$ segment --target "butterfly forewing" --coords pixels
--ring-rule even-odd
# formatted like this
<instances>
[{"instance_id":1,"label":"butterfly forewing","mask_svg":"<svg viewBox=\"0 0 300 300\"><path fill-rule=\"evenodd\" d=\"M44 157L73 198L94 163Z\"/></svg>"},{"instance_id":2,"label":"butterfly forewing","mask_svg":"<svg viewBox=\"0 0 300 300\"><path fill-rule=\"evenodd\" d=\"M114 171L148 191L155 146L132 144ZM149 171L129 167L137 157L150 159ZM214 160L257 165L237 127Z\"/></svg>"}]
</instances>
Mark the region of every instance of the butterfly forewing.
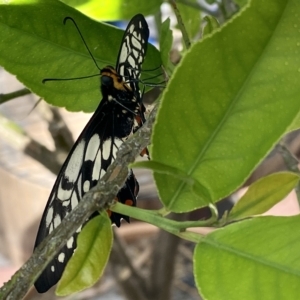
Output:
<instances>
[{"instance_id":1,"label":"butterfly forewing","mask_svg":"<svg viewBox=\"0 0 300 300\"><path fill-rule=\"evenodd\" d=\"M142 64L147 50L147 44L149 35L149 31L147 23L143 16L141 14L137 14L131 21L128 25L126 32L123 37L118 57L116 68L117 72L123 77L125 81L129 83L132 89L139 93L140 91L138 87L138 80L140 76ZM140 94L135 96L140 97Z\"/></svg>"},{"instance_id":2,"label":"butterfly forewing","mask_svg":"<svg viewBox=\"0 0 300 300\"><path fill-rule=\"evenodd\" d=\"M144 110L141 100L138 84L142 64L146 54L149 32L147 24L143 16L139 14L132 18L125 31L121 45L116 66L116 70L109 66L101 70L100 74L101 80L101 89L103 98L93 116L85 127L74 145L60 171L50 195L42 218L35 243L35 247L60 224L63 218L75 208L86 192L92 188L105 173L108 167L113 161L120 146L135 129L136 119L144 119ZM76 248L76 238L82 227L78 226L76 233L67 241L66 245L62 248L36 281L35 286L38 292L45 292L60 279L66 264ZM135 205L139 187L134 175L131 170L124 185L117 195L116 200L129 205ZM129 222L129 217L109 212L112 222L119 226L122 217Z\"/></svg>"}]
</instances>

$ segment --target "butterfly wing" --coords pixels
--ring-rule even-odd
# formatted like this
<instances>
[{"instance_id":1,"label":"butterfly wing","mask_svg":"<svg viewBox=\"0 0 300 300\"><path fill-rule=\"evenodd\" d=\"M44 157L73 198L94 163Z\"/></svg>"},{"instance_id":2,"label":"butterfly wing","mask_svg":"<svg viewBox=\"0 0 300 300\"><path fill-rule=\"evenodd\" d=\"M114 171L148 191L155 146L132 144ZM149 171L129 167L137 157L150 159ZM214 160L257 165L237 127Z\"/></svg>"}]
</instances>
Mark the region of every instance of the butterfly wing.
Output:
<instances>
[{"instance_id":1,"label":"butterfly wing","mask_svg":"<svg viewBox=\"0 0 300 300\"><path fill-rule=\"evenodd\" d=\"M113 128L119 126L118 119L109 111L111 107L110 103L102 101L97 110L82 132L69 154L56 180L45 209L39 228L35 244L35 248L41 243L43 239L53 231L67 214L76 207L86 192L90 190L106 172L107 168L114 159L119 147L123 142L131 128L124 130L119 130L117 137L114 133ZM75 234L71 237L53 260L47 267L35 283L35 286L39 293L45 292L60 279L66 264L76 248L76 238L81 229L81 225ZM138 189L138 185L132 173L131 172L124 186L119 192L117 196L118 201L123 202L130 201L135 206ZM122 215L112 215L112 220L119 227Z\"/></svg>"},{"instance_id":2,"label":"butterfly wing","mask_svg":"<svg viewBox=\"0 0 300 300\"><path fill-rule=\"evenodd\" d=\"M133 91L135 91L137 95L135 96L141 101L141 95L140 90L138 85L141 72L142 65L147 51L147 46L149 35L149 30L148 25L143 15L137 13L131 20L128 25L122 40L121 45L118 56L116 68L117 72L122 76L124 81L129 83Z\"/></svg>"},{"instance_id":3,"label":"butterfly wing","mask_svg":"<svg viewBox=\"0 0 300 300\"><path fill-rule=\"evenodd\" d=\"M141 91L139 88L139 81L141 73L142 66L147 50L148 41L149 35L149 30L147 22L142 14L136 14L131 20L128 25L124 35L122 41L118 56L116 68L117 72L122 76L124 81L127 82L135 93L135 96L140 104L140 108L139 112L135 117L133 132L137 130L142 126L145 121L145 108L142 102L142 98ZM149 156L148 150L149 149L145 148L144 153Z\"/></svg>"}]
</instances>

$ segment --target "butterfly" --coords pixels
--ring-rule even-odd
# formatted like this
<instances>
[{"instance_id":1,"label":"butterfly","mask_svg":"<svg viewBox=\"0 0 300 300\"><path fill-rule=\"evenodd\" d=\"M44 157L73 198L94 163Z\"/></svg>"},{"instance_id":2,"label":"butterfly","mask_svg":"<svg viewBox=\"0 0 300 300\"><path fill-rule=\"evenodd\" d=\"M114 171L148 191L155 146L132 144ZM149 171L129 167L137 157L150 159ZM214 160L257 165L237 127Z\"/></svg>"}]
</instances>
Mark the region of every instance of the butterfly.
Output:
<instances>
[{"instance_id":1,"label":"butterfly","mask_svg":"<svg viewBox=\"0 0 300 300\"><path fill-rule=\"evenodd\" d=\"M145 121L144 113L145 109L142 103L142 93L139 88L139 81L142 65L146 55L149 32L147 23L143 15L137 14L130 21L124 33L117 60L116 67L108 66L100 70L102 100L72 148L58 175L51 192L42 217L35 242L35 248L61 223L62 219L76 207L86 192L96 185L99 179L105 174L108 167L115 159L118 149L131 133L135 132ZM76 238L81 229L81 226L50 263L35 282L35 286L38 292L43 293L57 283L61 277L67 263L76 248ZM116 196L116 200L127 205L135 206L139 188L138 183L131 169L126 181ZM112 223L119 227L122 218L129 222L129 217L117 213L109 212Z\"/></svg>"}]
</instances>

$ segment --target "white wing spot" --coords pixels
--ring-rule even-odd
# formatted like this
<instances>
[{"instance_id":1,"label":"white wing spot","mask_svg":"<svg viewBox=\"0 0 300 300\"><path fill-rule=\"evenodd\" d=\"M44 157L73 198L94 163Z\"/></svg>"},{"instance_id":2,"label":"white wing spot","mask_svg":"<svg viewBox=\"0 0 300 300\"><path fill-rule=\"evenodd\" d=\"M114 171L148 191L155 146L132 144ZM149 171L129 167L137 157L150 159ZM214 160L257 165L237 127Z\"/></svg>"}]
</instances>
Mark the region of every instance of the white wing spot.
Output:
<instances>
[{"instance_id":1,"label":"white wing spot","mask_svg":"<svg viewBox=\"0 0 300 300\"><path fill-rule=\"evenodd\" d=\"M82 192L81 188L82 182L82 174L80 174L80 176L78 180L78 191L80 199L82 198Z\"/></svg>"},{"instance_id":2,"label":"white wing spot","mask_svg":"<svg viewBox=\"0 0 300 300\"><path fill-rule=\"evenodd\" d=\"M121 139L119 139L115 138L114 143L113 151L112 154L114 159L116 156L116 154L119 148L123 142Z\"/></svg>"},{"instance_id":3,"label":"white wing spot","mask_svg":"<svg viewBox=\"0 0 300 300\"><path fill-rule=\"evenodd\" d=\"M137 38L135 39L139 41L141 40L141 34L136 31L134 33L133 31L133 35L132 33L133 37Z\"/></svg>"},{"instance_id":4,"label":"white wing spot","mask_svg":"<svg viewBox=\"0 0 300 300\"><path fill-rule=\"evenodd\" d=\"M69 182L74 183L78 177L83 160L84 155L84 151L85 143L83 139L77 146L74 151L71 157L65 170L65 172L64 177L68 179ZM62 179L59 186L57 196L61 201L69 199L71 195L72 191L71 189L69 190L64 190L62 187Z\"/></svg>"},{"instance_id":5,"label":"white wing spot","mask_svg":"<svg viewBox=\"0 0 300 300\"><path fill-rule=\"evenodd\" d=\"M61 179L60 186L58 188L57 195L57 199L61 201L64 201L69 199L71 195L72 191L73 190L64 190L61 186L62 181Z\"/></svg>"},{"instance_id":6,"label":"white wing spot","mask_svg":"<svg viewBox=\"0 0 300 300\"><path fill-rule=\"evenodd\" d=\"M54 223L54 228L57 228L61 222L61 218L59 214L56 214L56 215L53 221Z\"/></svg>"},{"instance_id":7,"label":"white wing spot","mask_svg":"<svg viewBox=\"0 0 300 300\"><path fill-rule=\"evenodd\" d=\"M128 59L128 61L133 68L135 68L135 61L132 56L129 56Z\"/></svg>"},{"instance_id":8,"label":"white wing spot","mask_svg":"<svg viewBox=\"0 0 300 300\"><path fill-rule=\"evenodd\" d=\"M104 141L102 147L102 155L103 159L107 160L110 156L111 150L111 139L107 139L109 140Z\"/></svg>"},{"instance_id":9,"label":"white wing spot","mask_svg":"<svg viewBox=\"0 0 300 300\"><path fill-rule=\"evenodd\" d=\"M55 268L52 264L51 269L52 270L50 271L55 272Z\"/></svg>"},{"instance_id":10,"label":"white wing spot","mask_svg":"<svg viewBox=\"0 0 300 300\"><path fill-rule=\"evenodd\" d=\"M53 223L52 222L49 227L49 235L54 229Z\"/></svg>"},{"instance_id":11,"label":"white wing spot","mask_svg":"<svg viewBox=\"0 0 300 300\"><path fill-rule=\"evenodd\" d=\"M66 200L64 201L63 201L62 205L66 207L68 207L70 203L70 200Z\"/></svg>"},{"instance_id":12,"label":"white wing spot","mask_svg":"<svg viewBox=\"0 0 300 300\"><path fill-rule=\"evenodd\" d=\"M101 169L100 177L101 176L100 178L106 174L106 171L103 169Z\"/></svg>"},{"instance_id":13,"label":"white wing spot","mask_svg":"<svg viewBox=\"0 0 300 300\"><path fill-rule=\"evenodd\" d=\"M88 180L86 180L83 185L83 190L85 193L89 191L90 189L90 181Z\"/></svg>"},{"instance_id":14,"label":"white wing spot","mask_svg":"<svg viewBox=\"0 0 300 300\"><path fill-rule=\"evenodd\" d=\"M90 140L89 139L88 144L85 156L85 160L89 160L93 161L94 160L96 156L100 146L100 139L98 134L94 134Z\"/></svg>"},{"instance_id":15,"label":"white wing spot","mask_svg":"<svg viewBox=\"0 0 300 300\"><path fill-rule=\"evenodd\" d=\"M63 263L65 259L65 254L64 253L60 253L58 256L58 261L61 263Z\"/></svg>"},{"instance_id":16,"label":"white wing spot","mask_svg":"<svg viewBox=\"0 0 300 300\"><path fill-rule=\"evenodd\" d=\"M50 223L51 224L53 217L53 208L51 205L47 213L46 220L46 227L49 227Z\"/></svg>"},{"instance_id":17,"label":"white wing spot","mask_svg":"<svg viewBox=\"0 0 300 300\"><path fill-rule=\"evenodd\" d=\"M71 206L72 210L78 205L78 201L76 193L73 193L71 200Z\"/></svg>"},{"instance_id":18,"label":"white wing spot","mask_svg":"<svg viewBox=\"0 0 300 300\"><path fill-rule=\"evenodd\" d=\"M142 47L140 42L137 40L135 39L137 38L132 37L131 40L133 46L139 50L141 50Z\"/></svg>"},{"instance_id":19,"label":"white wing spot","mask_svg":"<svg viewBox=\"0 0 300 300\"><path fill-rule=\"evenodd\" d=\"M72 249L74 241L74 237L73 236L67 241L67 245L66 243L68 249Z\"/></svg>"},{"instance_id":20,"label":"white wing spot","mask_svg":"<svg viewBox=\"0 0 300 300\"><path fill-rule=\"evenodd\" d=\"M132 49L132 53L136 59L137 58L139 57L139 52L134 49Z\"/></svg>"},{"instance_id":21,"label":"white wing spot","mask_svg":"<svg viewBox=\"0 0 300 300\"><path fill-rule=\"evenodd\" d=\"M134 32L134 24L132 24L128 30L130 33Z\"/></svg>"},{"instance_id":22,"label":"white wing spot","mask_svg":"<svg viewBox=\"0 0 300 300\"><path fill-rule=\"evenodd\" d=\"M77 146L74 151L68 163L67 167L65 171L65 176L68 178L70 182L74 182L78 177L79 172L82 165L85 144L84 140L81 140L81 141Z\"/></svg>"},{"instance_id":23,"label":"white wing spot","mask_svg":"<svg viewBox=\"0 0 300 300\"><path fill-rule=\"evenodd\" d=\"M139 50L143 49L142 48L142 46L139 40L138 40L134 37L132 37L131 40L132 45Z\"/></svg>"},{"instance_id":24,"label":"white wing spot","mask_svg":"<svg viewBox=\"0 0 300 300\"><path fill-rule=\"evenodd\" d=\"M123 46L122 49L119 60L119 62L123 63L121 62L124 62L127 58L128 54L128 50L126 46Z\"/></svg>"},{"instance_id":25,"label":"white wing spot","mask_svg":"<svg viewBox=\"0 0 300 300\"><path fill-rule=\"evenodd\" d=\"M55 198L55 193L53 193L52 198L50 202L50 205L52 203Z\"/></svg>"},{"instance_id":26,"label":"white wing spot","mask_svg":"<svg viewBox=\"0 0 300 300\"><path fill-rule=\"evenodd\" d=\"M100 151L98 151L97 156L96 156L93 168L92 176L92 180L98 180L100 176L101 168L101 155Z\"/></svg>"},{"instance_id":27,"label":"white wing spot","mask_svg":"<svg viewBox=\"0 0 300 300\"><path fill-rule=\"evenodd\" d=\"M124 73L124 66L121 66L120 69L120 73L123 77Z\"/></svg>"}]
</instances>

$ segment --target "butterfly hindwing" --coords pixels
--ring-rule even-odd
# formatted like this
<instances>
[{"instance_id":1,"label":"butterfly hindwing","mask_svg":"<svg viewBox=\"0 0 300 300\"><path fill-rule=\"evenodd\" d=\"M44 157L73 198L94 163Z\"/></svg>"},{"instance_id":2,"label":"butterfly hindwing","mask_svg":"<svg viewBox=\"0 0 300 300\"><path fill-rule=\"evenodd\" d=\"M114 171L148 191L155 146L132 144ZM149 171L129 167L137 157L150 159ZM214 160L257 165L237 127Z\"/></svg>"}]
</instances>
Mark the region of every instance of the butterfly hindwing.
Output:
<instances>
[{"instance_id":1,"label":"butterfly hindwing","mask_svg":"<svg viewBox=\"0 0 300 300\"><path fill-rule=\"evenodd\" d=\"M116 70L109 66L101 70L100 74L101 80L101 89L103 98L93 116L83 130L70 152L58 175L46 206L39 228L35 244L35 248L61 223L62 219L76 207L86 192L96 185L98 181L105 173L108 167L116 157L117 152L120 146L135 129L136 118L144 119L144 110L139 90L138 82L141 71L141 66L145 58L149 33L147 24L143 16L139 14L132 18L124 34L116 66ZM41 293L45 292L60 279L66 264L76 248L76 238L82 227L81 225L76 232L46 268L35 283L36 290ZM134 175L131 169L124 185L117 195L116 200L126 204L135 206L139 187ZM109 212L112 222L119 226L122 218L129 221L127 216Z\"/></svg>"}]
</instances>

